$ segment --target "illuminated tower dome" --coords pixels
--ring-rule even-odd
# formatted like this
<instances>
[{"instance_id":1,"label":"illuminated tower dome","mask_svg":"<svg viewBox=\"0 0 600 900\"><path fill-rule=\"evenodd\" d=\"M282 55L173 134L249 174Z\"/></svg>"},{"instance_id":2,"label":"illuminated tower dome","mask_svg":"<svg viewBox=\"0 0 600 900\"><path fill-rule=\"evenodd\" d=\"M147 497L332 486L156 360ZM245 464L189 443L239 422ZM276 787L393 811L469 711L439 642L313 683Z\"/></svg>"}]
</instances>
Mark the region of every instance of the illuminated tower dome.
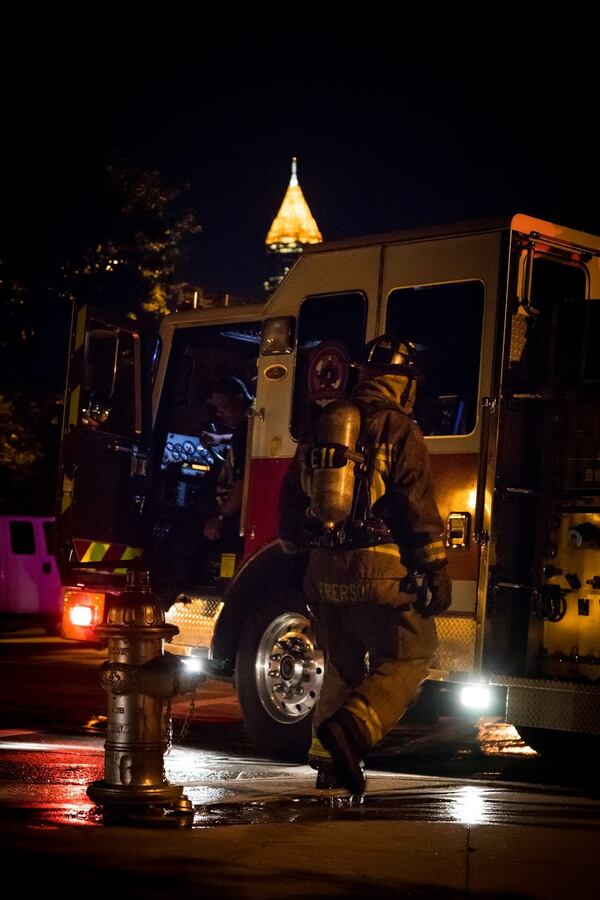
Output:
<instances>
[{"instance_id":1,"label":"illuminated tower dome","mask_svg":"<svg viewBox=\"0 0 600 900\"><path fill-rule=\"evenodd\" d=\"M305 245L322 242L323 238L299 185L297 175L297 162L295 156L292 160L291 177L283 202L270 228L265 242L277 272L267 279L264 284L265 291L270 292L276 288L302 251Z\"/></svg>"}]
</instances>

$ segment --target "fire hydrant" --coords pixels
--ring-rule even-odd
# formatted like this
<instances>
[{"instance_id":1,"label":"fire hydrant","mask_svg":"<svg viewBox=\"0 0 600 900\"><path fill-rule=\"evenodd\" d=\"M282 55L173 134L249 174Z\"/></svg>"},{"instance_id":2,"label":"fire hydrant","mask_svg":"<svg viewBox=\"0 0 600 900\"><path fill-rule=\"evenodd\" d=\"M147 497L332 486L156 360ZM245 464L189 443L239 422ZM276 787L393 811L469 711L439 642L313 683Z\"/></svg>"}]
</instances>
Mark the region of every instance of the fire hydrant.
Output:
<instances>
[{"instance_id":1,"label":"fire hydrant","mask_svg":"<svg viewBox=\"0 0 600 900\"><path fill-rule=\"evenodd\" d=\"M193 806L183 793L183 788L169 783L164 772L164 753L168 745L170 718L167 700L180 694L191 692L205 676L188 671L179 657L163 653L163 641L178 633L177 627L166 623L164 611L159 599L150 591L147 573L133 572L129 574L127 590L109 600L104 623L96 627L97 635L108 642L108 660L101 665L100 681L107 694L108 706L104 780L91 783L87 791L89 797L106 812L148 814L151 818L168 810L193 816Z\"/></svg>"}]
</instances>

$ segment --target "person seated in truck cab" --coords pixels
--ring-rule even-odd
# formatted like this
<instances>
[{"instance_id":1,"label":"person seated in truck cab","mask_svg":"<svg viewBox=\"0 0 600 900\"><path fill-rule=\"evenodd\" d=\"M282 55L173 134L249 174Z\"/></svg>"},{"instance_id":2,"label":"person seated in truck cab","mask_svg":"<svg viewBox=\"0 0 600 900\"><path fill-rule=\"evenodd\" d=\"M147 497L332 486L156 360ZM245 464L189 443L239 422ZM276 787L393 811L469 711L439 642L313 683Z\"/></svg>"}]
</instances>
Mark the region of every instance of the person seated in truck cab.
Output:
<instances>
[{"instance_id":1,"label":"person seated in truck cab","mask_svg":"<svg viewBox=\"0 0 600 900\"><path fill-rule=\"evenodd\" d=\"M208 404L213 407L221 430L231 433L230 447L218 481L214 514L209 517L204 526L203 533L207 539L214 541L224 538L235 544L239 543L239 523L242 501L249 410L253 399L242 380L234 376L227 376L215 383L207 400ZM211 434L204 433L203 438L207 443L211 443ZM223 434L212 437L222 438Z\"/></svg>"}]
</instances>

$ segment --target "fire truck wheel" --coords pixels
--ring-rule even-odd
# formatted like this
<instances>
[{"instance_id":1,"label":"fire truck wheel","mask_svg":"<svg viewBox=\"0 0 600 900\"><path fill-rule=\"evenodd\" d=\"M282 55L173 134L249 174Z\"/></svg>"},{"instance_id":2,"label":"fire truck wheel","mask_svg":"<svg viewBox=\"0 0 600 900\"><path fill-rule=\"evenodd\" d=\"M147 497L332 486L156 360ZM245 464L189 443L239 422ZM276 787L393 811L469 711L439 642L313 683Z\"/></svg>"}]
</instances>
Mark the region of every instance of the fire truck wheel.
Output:
<instances>
[{"instance_id":1,"label":"fire truck wheel","mask_svg":"<svg viewBox=\"0 0 600 900\"><path fill-rule=\"evenodd\" d=\"M317 700L323 677L323 655L315 645L312 623L300 598L287 601L282 597L254 611L247 621L239 643L236 664L236 687L247 730L258 750L269 757L286 760L305 760L310 743L312 712Z\"/></svg>"}]
</instances>

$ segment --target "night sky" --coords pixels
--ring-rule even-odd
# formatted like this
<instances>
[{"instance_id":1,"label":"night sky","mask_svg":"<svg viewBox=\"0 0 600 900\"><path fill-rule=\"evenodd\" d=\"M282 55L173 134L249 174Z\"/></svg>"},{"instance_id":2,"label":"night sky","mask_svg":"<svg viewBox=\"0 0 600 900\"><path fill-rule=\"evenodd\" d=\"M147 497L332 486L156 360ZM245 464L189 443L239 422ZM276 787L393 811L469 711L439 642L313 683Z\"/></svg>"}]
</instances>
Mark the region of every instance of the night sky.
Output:
<instances>
[{"instance_id":1,"label":"night sky","mask_svg":"<svg viewBox=\"0 0 600 900\"><path fill-rule=\"evenodd\" d=\"M541 41L539 28L526 35L521 17L507 9L502 26L488 24L472 38L448 31L439 49L425 32L378 21L363 29L359 21L350 33L322 32L306 13L276 30L258 21L237 22L235 32L198 22L194 21L165 24L159 20L125 28L107 9L101 22L61 24L53 21L53 35L15 31L16 60L4 61L5 157L3 169L4 257L15 271L30 275L65 257L94 230L103 167L111 154L127 158L135 166L160 169L167 181L190 183L189 201L202 225L185 272L188 279L211 290L228 290L258 297L267 269L263 241L288 184L291 156L298 156L300 184L325 239L521 211L600 234L596 138L597 79L592 22L562 23ZM494 52L486 44L492 38L501 42Z\"/></svg>"}]
</instances>

